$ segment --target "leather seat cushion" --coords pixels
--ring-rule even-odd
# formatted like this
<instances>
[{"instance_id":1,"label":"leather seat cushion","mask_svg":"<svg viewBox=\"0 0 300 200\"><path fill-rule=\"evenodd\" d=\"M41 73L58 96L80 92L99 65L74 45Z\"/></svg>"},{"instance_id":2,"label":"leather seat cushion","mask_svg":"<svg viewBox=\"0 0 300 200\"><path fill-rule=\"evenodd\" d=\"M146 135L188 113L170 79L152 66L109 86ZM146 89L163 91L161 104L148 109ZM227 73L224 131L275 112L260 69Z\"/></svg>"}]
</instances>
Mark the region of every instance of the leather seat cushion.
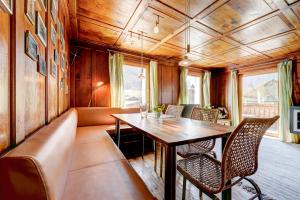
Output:
<instances>
[{"instance_id":1,"label":"leather seat cushion","mask_svg":"<svg viewBox=\"0 0 300 200\"><path fill-rule=\"evenodd\" d=\"M70 172L67 181L63 197L64 200L89 200L102 199L98 197L103 197L103 199L116 200L124 199L129 200L145 200L154 199L144 183L126 160L119 160L106 163L99 165Z\"/></svg>"}]
</instances>

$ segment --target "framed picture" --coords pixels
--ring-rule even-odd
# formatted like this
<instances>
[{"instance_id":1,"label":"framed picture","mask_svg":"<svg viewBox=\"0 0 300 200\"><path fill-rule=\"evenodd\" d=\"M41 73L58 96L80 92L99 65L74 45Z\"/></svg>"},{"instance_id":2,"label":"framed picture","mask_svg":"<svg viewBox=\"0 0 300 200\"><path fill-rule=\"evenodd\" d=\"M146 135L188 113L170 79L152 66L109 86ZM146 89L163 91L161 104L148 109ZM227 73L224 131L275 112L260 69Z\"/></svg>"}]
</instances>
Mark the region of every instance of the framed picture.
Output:
<instances>
[{"instance_id":1,"label":"framed picture","mask_svg":"<svg viewBox=\"0 0 300 200\"><path fill-rule=\"evenodd\" d=\"M55 28L53 24L51 24L51 41L54 46L56 43L57 38L57 34Z\"/></svg>"},{"instance_id":2,"label":"framed picture","mask_svg":"<svg viewBox=\"0 0 300 200\"><path fill-rule=\"evenodd\" d=\"M53 58L55 63L58 63L59 59L59 55L56 49L54 49L54 51Z\"/></svg>"},{"instance_id":3,"label":"framed picture","mask_svg":"<svg viewBox=\"0 0 300 200\"><path fill-rule=\"evenodd\" d=\"M53 19L53 20L56 24L57 16L57 0L51 0L51 15Z\"/></svg>"},{"instance_id":4,"label":"framed picture","mask_svg":"<svg viewBox=\"0 0 300 200\"><path fill-rule=\"evenodd\" d=\"M25 53L32 59L36 61L37 60L38 52L38 45L32 34L31 35L30 31L26 31L25 36Z\"/></svg>"},{"instance_id":5,"label":"framed picture","mask_svg":"<svg viewBox=\"0 0 300 200\"><path fill-rule=\"evenodd\" d=\"M51 61L51 72L50 72L53 77L56 78L57 74L57 66L53 59Z\"/></svg>"},{"instance_id":6,"label":"framed picture","mask_svg":"<svg viewBox=\"0 0 300 200\"><path fill-rule=\"evenodd\" d=\"M64 54L62 54L61 57L61 68L63 72L65 68L65 61Z\"/></svg>"},{"instance_id":7,"label":"framed picture","mask_svg":"<svg viewBox=\"0 0 300 200\"><path fill-rule=\"evenodd\" d=\"M42 18L38 12L36 14L36 33L45 47L47 46L47 30Z\"/></svg>"},{"instance_id":8,"label":"framed picture","mask_svg":"<svg viewBox=\"0 0 300 200\"><path fill-rule=\"evenodd\" d=\"M44 11L46 12L47 6L47 0L39 0L39 2Z\"/></svg>"},{"instance_id":9,"label":"framed picture","mask_svg":"<svg viewBox=\"0 0 300 200\"><path fill-rule=\"evenodd\" d=\"M25 13L29 21L34 25L35 23L35 13L34 0L26 0L25 11Z\"/></svg>"},{"instance_id":10,"label":"framed picture","mask_svg":"<svg viewBox=\"0 0 300 200\"><path fill-rule=\"evenodd\" d=\"M38 59L38 72L44 76L46 76L46 64L45 59L41 56L39 54Z\"/></svg>"},{"instance_id":11,"label":"framed picture","mask_svg":"<svg viewBox=\"0 0 300 200\"><path fill-rule=\"evenodd\" d=\"M291 133L298 134L300 134L300 106L293 106L292 108L291 106L290 113L290 129Z\"/></svg>"},{"instance_id":12,"label":"framed picture","mask_svg":"<svg viewBox=\"0 0 300 200\"><path fill-rule=\"evenodd\" d=\"M0 0L0 6L3 10L3 11L8 13L12 15L13 13L13 0Z\"/></svg>"}]
</instances>

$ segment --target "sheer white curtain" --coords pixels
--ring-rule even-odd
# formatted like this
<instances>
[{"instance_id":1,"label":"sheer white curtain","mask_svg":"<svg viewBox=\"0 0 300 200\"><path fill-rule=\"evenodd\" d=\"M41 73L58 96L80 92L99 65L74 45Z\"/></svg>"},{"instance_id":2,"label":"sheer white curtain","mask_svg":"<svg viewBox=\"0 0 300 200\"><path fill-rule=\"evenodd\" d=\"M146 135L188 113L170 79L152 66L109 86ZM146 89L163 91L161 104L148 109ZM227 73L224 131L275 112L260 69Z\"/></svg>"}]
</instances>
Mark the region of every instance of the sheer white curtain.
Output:
<instances>
[{"instance_id":1,"label":"sheer white curtain","mask_svg":"<svg viewBox=\"0 0 300 200\"><path fill-rule=\"evenodd\" d=\"M211 76L211 72L209 71L205 71L203 78L203 107L208 108L210 107L210 88Z\"/></svg>"},{"instance_id":2,"label":"sheer white curtain","mask_svg":"<svg viewBox=\"0 0 300 200\"><path fill-rule=\"evenodd\" d=\"M158 84L157 67L157 62L151 60L150 63L150 95L150 108L151 110L158 106Z\"/></svg>"},{"instance_id":3,"label":"sheer white curtain","mask_svg":"<svg viewBox=\"0 0 300 200\"><path fill-rule=\"evenodd\" d=\"M187 104L188 102L187 84L187 80L188 70L186 67L182 67L181 69L180 78L180 89L179 100L178 104Z\"/></svg>"},{"instance_id":4,"label":"sheer white curtain","mask_svg":"<svg viewBox=\"0 0 300 200\"><path fill-rule=\"evenodd\" d=\"M111 107L123 107L124 105L124 89L123 70L124 57L122 54L118 53L113 53L115 54L109 53L109 65L110 83L111 103Z\"/></svg>"},{"instance_id":5,"label":"sheer white curtain","mask_svg":"<svg viewBox=\"0 0 300 200\"><path fill-rule=\"evenodd\" d=\"M237 70L233 70L231 71L230 80L230 89L231 107L231 116L232 124L233 126L237 126L239 123L239 108L238 101L239 103L238 94L238 74Z\"/></svg>"}]
</instances>

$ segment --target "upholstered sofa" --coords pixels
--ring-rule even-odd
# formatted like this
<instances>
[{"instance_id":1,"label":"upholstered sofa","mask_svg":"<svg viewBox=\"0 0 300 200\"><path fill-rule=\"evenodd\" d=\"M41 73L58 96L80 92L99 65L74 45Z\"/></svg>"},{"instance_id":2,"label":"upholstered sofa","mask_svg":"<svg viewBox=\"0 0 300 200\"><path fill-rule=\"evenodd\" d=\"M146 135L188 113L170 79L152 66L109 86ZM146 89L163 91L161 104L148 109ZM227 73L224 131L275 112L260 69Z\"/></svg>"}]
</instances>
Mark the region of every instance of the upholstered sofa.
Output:
<instances>
[{"instance_id":1,"label":"upholstered sofa","mask_svg":"<svg viewBox=\"0 0 300 200\"><path fill-rule=\"evenodd\" d=\"M114 113L120 113L137 112L137 109L99 108L72 108L56 119L36 132L22 143L2 157L0 161L0 199L7 200L80 200L112 199L140 200L155 199L146 186L117 147L105 130L113 128L115 121L110 115Z\"/></svg>"}]
</instances>

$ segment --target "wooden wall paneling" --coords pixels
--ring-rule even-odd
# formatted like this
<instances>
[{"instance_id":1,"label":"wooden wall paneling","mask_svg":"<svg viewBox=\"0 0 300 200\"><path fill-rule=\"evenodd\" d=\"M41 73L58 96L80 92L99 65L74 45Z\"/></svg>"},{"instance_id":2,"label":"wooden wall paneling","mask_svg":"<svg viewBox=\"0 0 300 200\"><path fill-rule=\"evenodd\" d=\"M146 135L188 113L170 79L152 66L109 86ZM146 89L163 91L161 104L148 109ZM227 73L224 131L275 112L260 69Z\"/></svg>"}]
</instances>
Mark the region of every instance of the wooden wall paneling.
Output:
<instances>
[{"instance_id":1,"label":"wooden wall paneling","mask_svg":"<svg viewBox=\"0 0 300 200\"><path fill-rule=\"evenodd\" d=\"M92 68L91 70L92 62L92 50L89 48L80 48L79 52L79 56L76 58L75 67L75 106L78 107L87 107L91 98L92 86Z\"/></svg>"},{"instance_id":2,"label":"wooden wall paneling","mask_svg":"<svg viewBox=\"0 0 300 200\"><path fill-rule=\"evenodd\" d=\"M300 56L298 56L298 58L294 61L293 65L294 63L293 72L293 95L292 93L293 100L293 104L299 106L300 106Z\"/></svg>"},{"instance_id":3,"label":"wooden wall paneling","mask_svg":"<svg viewBox=\"0 0 300 200\"><path fill-rule=\"evenodd\" d=\"M57 27L56 23L51 16L51 12L47 12L48 24L47 34L48 36L47 59L47 90L46 94L47 98L47 113L48 111L47 118L47 123L48 123L58 115L57 108L57 82L57 78L52 76L51 74L51 70L52 64L54 57L54 50L58 51L57 50L58 44L58 38L56 41L54 45L51 41L51 25L53 25L57 33ZM51 1L47 1L47 5L48 11L50 7L51 9Z\"/></svg>"},{"instance_id":4,"label":"wooden wall paneling","mask_svg":"<svg viewBox=\"0 0 300 200\"><path fill-rule=\"evenodd\" d=\"M92 99L92 106L99 107L109 107L110 105L110 83L109 76L108 57L108 53L104 51L96 50L92 52L92 86L93 90ZM97 88L97 82L103 82L103 84L101 87Z\"/></svg>"},{"instance_id":5,"label":"wooden wall paneling","mask_svg":"<svg viewBox=\"0 0 300 200\"><path fill-rule=\"evenodd\" d=\"M180 68L176 66L172 66L172 103L176 105L177 104L179 99L180 85Z\"/></svg>"},{"instance_id":6,"label":"wooden wall paneling","mask_svg":"<svg viewBox=\"0 0 300 200\"><path fill-rule=\"evenodd\" d=\"M10 44L11 40L10 35L10 28L11 24L9 15L0 10L0 27L2 27L0 30L0 153L7 149L9 147L10 143L10 104L9 102L10 94L9 90L10 86L10 81L9 77L10 71L10 57L11 59L10 50Z\"/></svg>"}]
</instances>

